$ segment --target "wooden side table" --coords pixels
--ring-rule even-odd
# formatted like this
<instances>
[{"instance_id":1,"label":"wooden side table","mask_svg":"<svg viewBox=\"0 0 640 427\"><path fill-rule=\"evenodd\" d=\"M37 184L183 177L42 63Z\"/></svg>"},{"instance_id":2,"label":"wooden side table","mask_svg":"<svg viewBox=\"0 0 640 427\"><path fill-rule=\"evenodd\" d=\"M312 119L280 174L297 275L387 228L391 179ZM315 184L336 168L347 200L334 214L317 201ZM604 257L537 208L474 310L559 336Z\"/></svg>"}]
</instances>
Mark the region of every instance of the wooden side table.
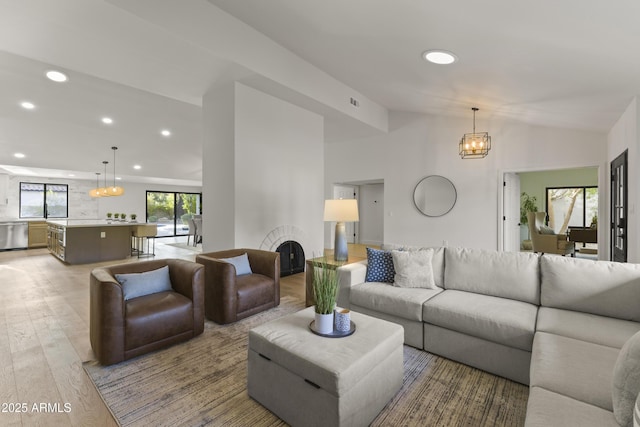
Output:
<instances>
[{"instance_id":1,"label":"wooden side table","mask_svg":"<svg viewBox=\"0 0 640 427\"><path fill-rule=\"evenodd\" d=\"M313 283L314 277L313 273L314 267L321 268L328 268L334 270L341 266L361 261L366 259L366 257L349 255L347 261L335 261L333 258L333 254L322 257L308 259L306 260L305 279L305 300L306 308L315 304L313 292Z\"/></svg>"}]
</instances>

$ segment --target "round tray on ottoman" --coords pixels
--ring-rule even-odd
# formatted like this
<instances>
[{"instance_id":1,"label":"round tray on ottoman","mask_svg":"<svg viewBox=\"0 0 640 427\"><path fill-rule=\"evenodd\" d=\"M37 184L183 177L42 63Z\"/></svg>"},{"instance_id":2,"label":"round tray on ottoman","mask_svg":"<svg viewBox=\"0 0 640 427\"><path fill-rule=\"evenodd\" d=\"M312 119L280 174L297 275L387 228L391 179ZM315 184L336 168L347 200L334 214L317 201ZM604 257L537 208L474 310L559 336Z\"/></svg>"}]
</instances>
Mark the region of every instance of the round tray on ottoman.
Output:
<instances>
[{"instance_id":1,"label":"round tray on ottoman","mask_svg":"<svg viewBox=\"0 0 640 427\"><path fill-rule=\"evenodd\" d=\"M339 331L335 329L331 332L326 334L318 332L315 328L315 319L309 325L309 329L315 334L320 336L332 338L339 338L349 336L353 334L356 330L356 326L354 322L350 320L350 327L349 331Z\"/></svg>"}]
</instances>

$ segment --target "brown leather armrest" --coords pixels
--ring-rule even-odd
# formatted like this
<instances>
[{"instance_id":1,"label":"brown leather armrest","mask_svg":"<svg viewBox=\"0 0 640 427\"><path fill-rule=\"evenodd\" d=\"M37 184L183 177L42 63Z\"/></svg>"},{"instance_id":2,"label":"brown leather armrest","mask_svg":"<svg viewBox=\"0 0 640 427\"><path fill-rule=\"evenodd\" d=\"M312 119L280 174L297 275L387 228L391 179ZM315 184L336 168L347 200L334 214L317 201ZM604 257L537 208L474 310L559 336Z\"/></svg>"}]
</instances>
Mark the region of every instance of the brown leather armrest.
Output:
<instances>
[{"instance_id":1,"label":"brown leather armrest","mask_svg":"<svg viewBox=\"0 0 640 427\"><path fill-rule=\"evenodd\" d=\"M204 281L205 269L201 264L179 259L168 259L167 264L169 268L170 277L173 289L177 292L192 300L194 311L194 336L198 335L204 331L204 317L205 313L204 309L205 299Z\"/></svg>"},{"instance_id":2,"label":"brown leather armrest","mask_svg":"<svg viewBox=\"0 0 640 427\"><path fill-rule=\"evenodd\" d=\"M272 278L279 278L280 274L280 254L277 252L273 252L251 249L243 249L247 253L252 272Z\"/></svg>"},{"instance_id":3,"label":"brown leather armrest","mask_svg":"<svg viewBox=\"0 0 640 427\"><path fill-rule=\"evenodd\" d=\"M235 267L230 263L216 259L206 255L199 255L195 258L197 263L204 265L204 271L206 284L205 297L205 310L207 318L211 319L218 323L229 323L236 320L237 316L237 300L236 277Z\"/></svg>"},{"instance_id":4,"label":"brown leather armrest","mask_svg":"<svg viewBox=\"0 0 640 427\"><path fill-rule=\"evenodd\" d=\"M279 305L280 301L280 253L260 250L246 249L251 267L253 273L261 274L268 277L272 278L274 281L275 290L274 295L274 301L275 305Z\"/></svg>"},{"instance_id":5,"label":"brown leather armrest","mask_svg":"<svg viewBox=\"0 0 640 427\"><path fill-rule=\"evenodd\" d=\"M97 358L104 366L124 360L124 345L125 341L124 320L124 300L121 286L107 269L99 268L93 270L90 276L90 340Z\"/></svg>"}]
</instances>

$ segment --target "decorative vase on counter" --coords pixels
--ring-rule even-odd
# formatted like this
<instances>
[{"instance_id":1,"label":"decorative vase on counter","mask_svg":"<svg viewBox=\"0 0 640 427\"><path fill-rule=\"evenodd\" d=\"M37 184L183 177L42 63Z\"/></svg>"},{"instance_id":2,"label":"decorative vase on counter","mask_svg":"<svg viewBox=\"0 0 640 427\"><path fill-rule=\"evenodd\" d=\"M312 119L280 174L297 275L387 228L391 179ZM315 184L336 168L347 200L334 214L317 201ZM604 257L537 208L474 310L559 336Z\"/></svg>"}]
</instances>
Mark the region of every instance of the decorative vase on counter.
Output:
<instances>
[{"instance_id":1,"label":"decorative vase on counter","mask_svg":"<svg viewBox=\"0 0 640 427\"><path fill-rule=\"evenodd\" d=\"M323 314L315 313L315 329L318 333L325 334L329 334L333 332L334 324L334 317L333 313L327 314Z\"/></svg>"}]
</instances>

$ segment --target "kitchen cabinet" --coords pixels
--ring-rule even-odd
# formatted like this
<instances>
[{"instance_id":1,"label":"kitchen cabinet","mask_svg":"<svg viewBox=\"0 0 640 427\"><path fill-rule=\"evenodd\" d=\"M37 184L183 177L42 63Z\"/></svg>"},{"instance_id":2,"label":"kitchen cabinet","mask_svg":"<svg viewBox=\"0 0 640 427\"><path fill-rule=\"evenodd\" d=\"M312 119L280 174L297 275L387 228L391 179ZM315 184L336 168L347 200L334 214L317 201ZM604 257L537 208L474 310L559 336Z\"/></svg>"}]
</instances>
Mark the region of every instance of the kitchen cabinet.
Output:
<instances>
[{"instance_id":1,"label":"kitchen cabinet","mask_svg":"<svg viewBox=\"0 0 640 427\"><path fill-rule=\"evenodd\" d=\"M30 221L28 227L28 248L38 248L47 247L47 225L45 221Z\"/></svg>"}]
</instances>

